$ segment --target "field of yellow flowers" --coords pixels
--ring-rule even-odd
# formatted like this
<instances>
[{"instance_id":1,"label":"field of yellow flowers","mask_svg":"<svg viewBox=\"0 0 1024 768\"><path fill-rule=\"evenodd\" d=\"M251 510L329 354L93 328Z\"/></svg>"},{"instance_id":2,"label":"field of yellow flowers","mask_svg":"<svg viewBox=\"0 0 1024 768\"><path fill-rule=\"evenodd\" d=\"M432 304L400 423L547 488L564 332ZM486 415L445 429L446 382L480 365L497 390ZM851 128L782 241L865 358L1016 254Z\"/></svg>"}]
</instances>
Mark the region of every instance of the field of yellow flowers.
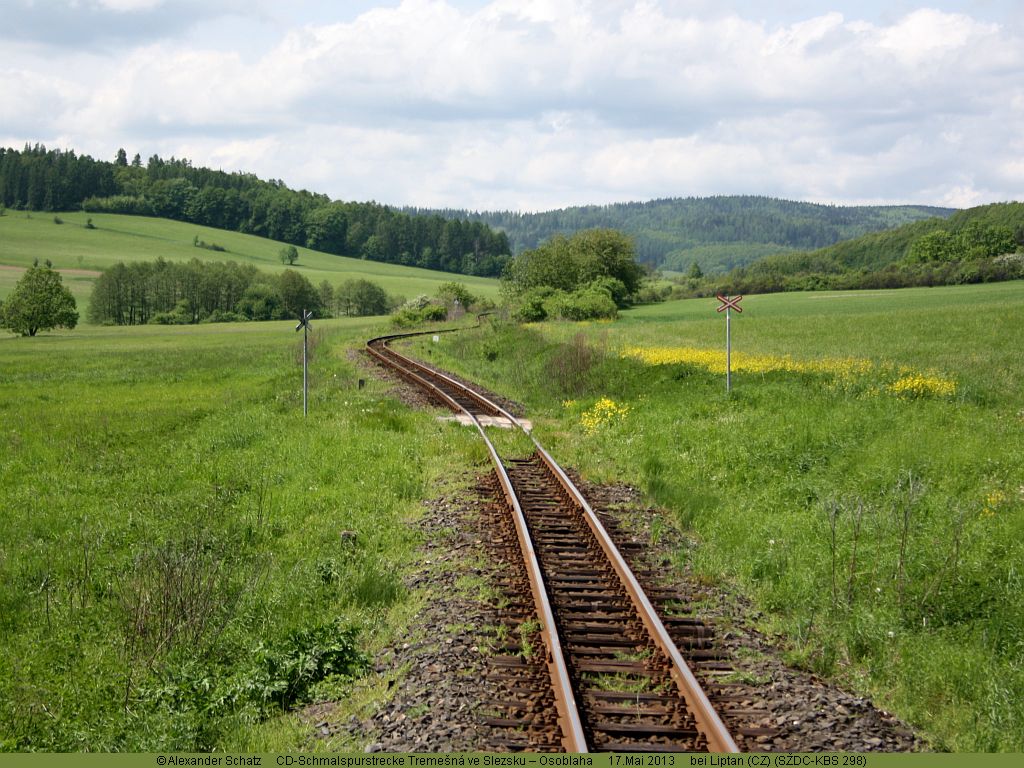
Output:
<instances>
[{"instance_id":1,"label":"field of yellow flowers","mask_svg":"<svg viewBox=\"0 0 1024 768\"><path fill-rule=\"evenodd\" d=\"M883 392L905 398L938 397L953 397L956 393L956 382L933 372L920 372L906 366L876 363L866 359L850 358L825 358L800 361L790 356L740 353L731 356L730 364L733 371L757 374L782 373L805 374L820 377L848 389L863 383L881 380L884 384L867 389L874 395ZM689 347L649 347L627 346L621 352L622 356L635 358L649 365L687 365L696 366L714 373L724 374L726 370L726 354L724 350Z\"/></svg>"}]
</instances>

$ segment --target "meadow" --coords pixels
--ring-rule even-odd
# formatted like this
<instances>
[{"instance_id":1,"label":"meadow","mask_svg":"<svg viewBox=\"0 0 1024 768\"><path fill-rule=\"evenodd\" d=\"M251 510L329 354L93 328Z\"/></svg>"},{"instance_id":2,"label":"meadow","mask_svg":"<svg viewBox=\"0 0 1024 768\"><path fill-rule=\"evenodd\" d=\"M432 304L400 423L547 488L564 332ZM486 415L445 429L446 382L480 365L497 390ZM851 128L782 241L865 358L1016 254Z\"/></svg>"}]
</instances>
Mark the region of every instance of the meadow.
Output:
<instances>
[{"instance_id":1,"label":"meadow","mask_svg":"<svg viewBox=\"0 0 1024 768\"><path fill-rule=\"evenodd\" d=\"M1024 283L872 292L782 294L746 297L733 321L733 393L726 395L724 377L725 322L714 299L673 302L629 310L617 323L494 325L428 342L432 358L526 404L539 438L563 464L576 467L592 482L623 482L640 487L657 509L649 524L655 538L674 528L688 543L676 553L677 563L750 599L762 615L761 628L776 638L790 663L852 686L921 730L935 749L984 752L1024 750L1024 464L1024 347Z\"/></svg>"},{"instance_id":2,"label":"meadow","mask_svg":"<svg viewBox=\"0 0 1024 768\"><path fill-rule=\"evenodd\" d=\"M26 339L0 335L0 665L0 750L279 750L308 745L308 730L289 712L318 697L344 701L364 714L387 694L387 681L368 673L372 652L400 636L421 595L407 593L399 575L415 555L420 500L435 495L447 470L486 462L473 433L401 406L352 362L348 352L387 327L379 320L316 321L309 418L302 419L299 338L291 322L79 329ZM414 344L431 357L525 403L540 438L559 460L595 481L623 481L642 488L657 509L649 524L654 537L676 528L686 542L676 562L752 600L791 663L854 686L922 730L936 749L1019 752L1024 746L1024 601L1019 564L1024 556L1024 357L1017 339L1024 324L1024 283L998 285L859 293L747 296L733 321L734 391L726 396L721 368L725 323L711 299L638 307L612 323L494 324Z\"/></svg>"},{"instance_id":3,"label":"meadow","mask_svg":"<svg viewBox=\"0 0 1024 768\"><path fill-rule=\"evenodd\" d=\"M367 671L374 648L400 632L411 604L400 575L419 541L413 522L448 468L486 460L470 431L398 405L378 382L357 369L347 353L381 330L380 321L334 320L314 323L309 417L302 417L301 337L290 322L166 327L82 328L30 338L0 337L0 624L0 751L185 751L298 748L309 734L286 712L316 698L346 699Z\"/></svg>"},{"instance_id":4,"label":"meadow","mask_svg":"<svg viewBox=\"0 0 1024 768\"><path fill-rule=\"evenodd\" d=\"M170 261L230 261L253 264L261 270L276 273L288 268L278 258L283 243L254 236L163 219L122 215L75 212L57 214L63 224L55 224L55 215L37 212L7 211L0 219L0 300L10 292L22 273L35 259L51 261L75 296L81 318L85 317L93 281L100 271L118 262L151 261L160 258ZM338 256L298 247L299 259L294 267L316 285L325 280L334 285L348 279L365 279L375 282L390 294L410 298L423 294L434 295L440 284L454 280L465 284L473 295L495 299L498 295L498 280L458 275ZM224 247L222 252L195 247L193 243L197 236L200 241ZM94 229L85 228L90 220Z\"/></svg>"}]
</instances>

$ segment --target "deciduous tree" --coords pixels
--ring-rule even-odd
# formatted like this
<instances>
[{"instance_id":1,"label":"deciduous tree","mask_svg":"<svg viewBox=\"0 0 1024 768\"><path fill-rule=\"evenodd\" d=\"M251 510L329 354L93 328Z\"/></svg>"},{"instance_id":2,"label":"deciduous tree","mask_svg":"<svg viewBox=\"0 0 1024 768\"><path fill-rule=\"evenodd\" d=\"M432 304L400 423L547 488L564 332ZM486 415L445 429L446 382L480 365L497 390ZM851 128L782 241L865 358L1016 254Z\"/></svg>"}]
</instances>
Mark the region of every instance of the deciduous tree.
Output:
<instances>
[{"instance_id":1,"label":"deciduous tree","mask_svg":"<svg viewBox=\"0 0 1024 768\"><path fill-rule=\"evenodd\" d=\"M49 330L56 327L75 328L79 317L73 295L62 283L61 274L48 267L32 266L27 270L3 305L0 314L0 327L5 327L23 336L35 336L39 330Z\"/></svg>"},{"instance_id":2,"label":"deciduous tree","mask_svg":"<svg viewBox=\"0 0 1024 768\"><path fill-rule=\"evenodd\" d=\"M278 278L278 285L282 302L282 309L286 318L301 317L304 310L308 310L318 314L320 310L319 294L308 279L296 271L292 270L284 270Z\"/></svg>"}]
</instances>

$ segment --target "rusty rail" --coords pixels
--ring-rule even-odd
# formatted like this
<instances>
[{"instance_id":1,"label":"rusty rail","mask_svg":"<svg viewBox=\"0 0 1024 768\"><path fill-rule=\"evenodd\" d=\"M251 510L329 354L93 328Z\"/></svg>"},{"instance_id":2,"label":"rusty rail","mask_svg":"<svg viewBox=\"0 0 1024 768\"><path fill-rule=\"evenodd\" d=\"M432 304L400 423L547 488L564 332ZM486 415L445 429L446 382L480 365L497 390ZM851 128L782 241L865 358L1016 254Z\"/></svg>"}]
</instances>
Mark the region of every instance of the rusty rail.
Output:
<instances>
[{"instance_id":1,"label":"rusty rail","mask_svg":"<svg viewBox=\"0 0 1024 768\"><path fill-rule=\"evenodd\" d=\"M464 412L469 416L486 445L511 513L526 566L531 589L541 626L540 630L546 648L546 660L555 696L555 702L562 734L562 744L567 752L583 753L588 751L582 724L571 683L543 576L520 504L507 473L493 444L487 436L475 414L465 409L446 393L418 372L424 366L390 349L386 355L374 347L375 342L385 347L386 342L375 338L367 343L367 350L374 356L388 365L403 372L403 376L426 388L455 410ZM473 392L473 399L483 401L508 418L515 420L508 412ZM447 376L433 371L454 386L464 387Z\"/></svg>"},{"instance_id":2,"label":"rusty rail","mask_svg":"<svg viewBox=\"0 0 1024 768\"><path fill-rule=\"evenodd\" d=\"M523 511L503 463L474 413L460 404L429 379L434 379L458 390L480 406L484 412L501 415L531 438L538 455L581 515L622 584L653 643L668 661L670 674L700 732L706 739L709 751L725 753L738 752L738 747L669 634L650 600L598 517L575 484L529 431L508 411L444 373L430 368L387 347L387 343L394 339L439 332L435 331L379 337L366 342L368 352L387 365L396 369L407 379L431 392L449 407L467 414L484 440L512 515L529 575L531 589L540 620L562 733L562 747L571 752L589 751L569 675L562 654L562 646L540 567Z\"/></svg>"}]
</instances>

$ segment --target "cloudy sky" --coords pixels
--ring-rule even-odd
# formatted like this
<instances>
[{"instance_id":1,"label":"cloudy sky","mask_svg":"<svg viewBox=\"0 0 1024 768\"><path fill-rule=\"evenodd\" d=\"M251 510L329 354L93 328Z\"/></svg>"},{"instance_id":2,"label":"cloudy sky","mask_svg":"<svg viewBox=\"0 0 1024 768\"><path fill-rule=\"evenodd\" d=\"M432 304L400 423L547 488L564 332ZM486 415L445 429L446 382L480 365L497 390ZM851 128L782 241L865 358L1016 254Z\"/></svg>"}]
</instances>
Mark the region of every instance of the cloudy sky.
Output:
<instances>
[{"instance_id":1,"label":"cloudy sky","mask_svg":"<svg viewBox=\"0 0 1024 768\"><path fill-rule=\"evenodd\" d=\"M188 157L197 165L250 172L339 198L436 207L538 210L570 205L693 195L754 194L835 203L919 203L958 206L1024 198L1024 3L1019 0L516 0L407 0L338 2L247 0L0 0L0 145L19 147L31 141L111 160L119 146L132 154Z\"/></svg>"}]
</instances>

